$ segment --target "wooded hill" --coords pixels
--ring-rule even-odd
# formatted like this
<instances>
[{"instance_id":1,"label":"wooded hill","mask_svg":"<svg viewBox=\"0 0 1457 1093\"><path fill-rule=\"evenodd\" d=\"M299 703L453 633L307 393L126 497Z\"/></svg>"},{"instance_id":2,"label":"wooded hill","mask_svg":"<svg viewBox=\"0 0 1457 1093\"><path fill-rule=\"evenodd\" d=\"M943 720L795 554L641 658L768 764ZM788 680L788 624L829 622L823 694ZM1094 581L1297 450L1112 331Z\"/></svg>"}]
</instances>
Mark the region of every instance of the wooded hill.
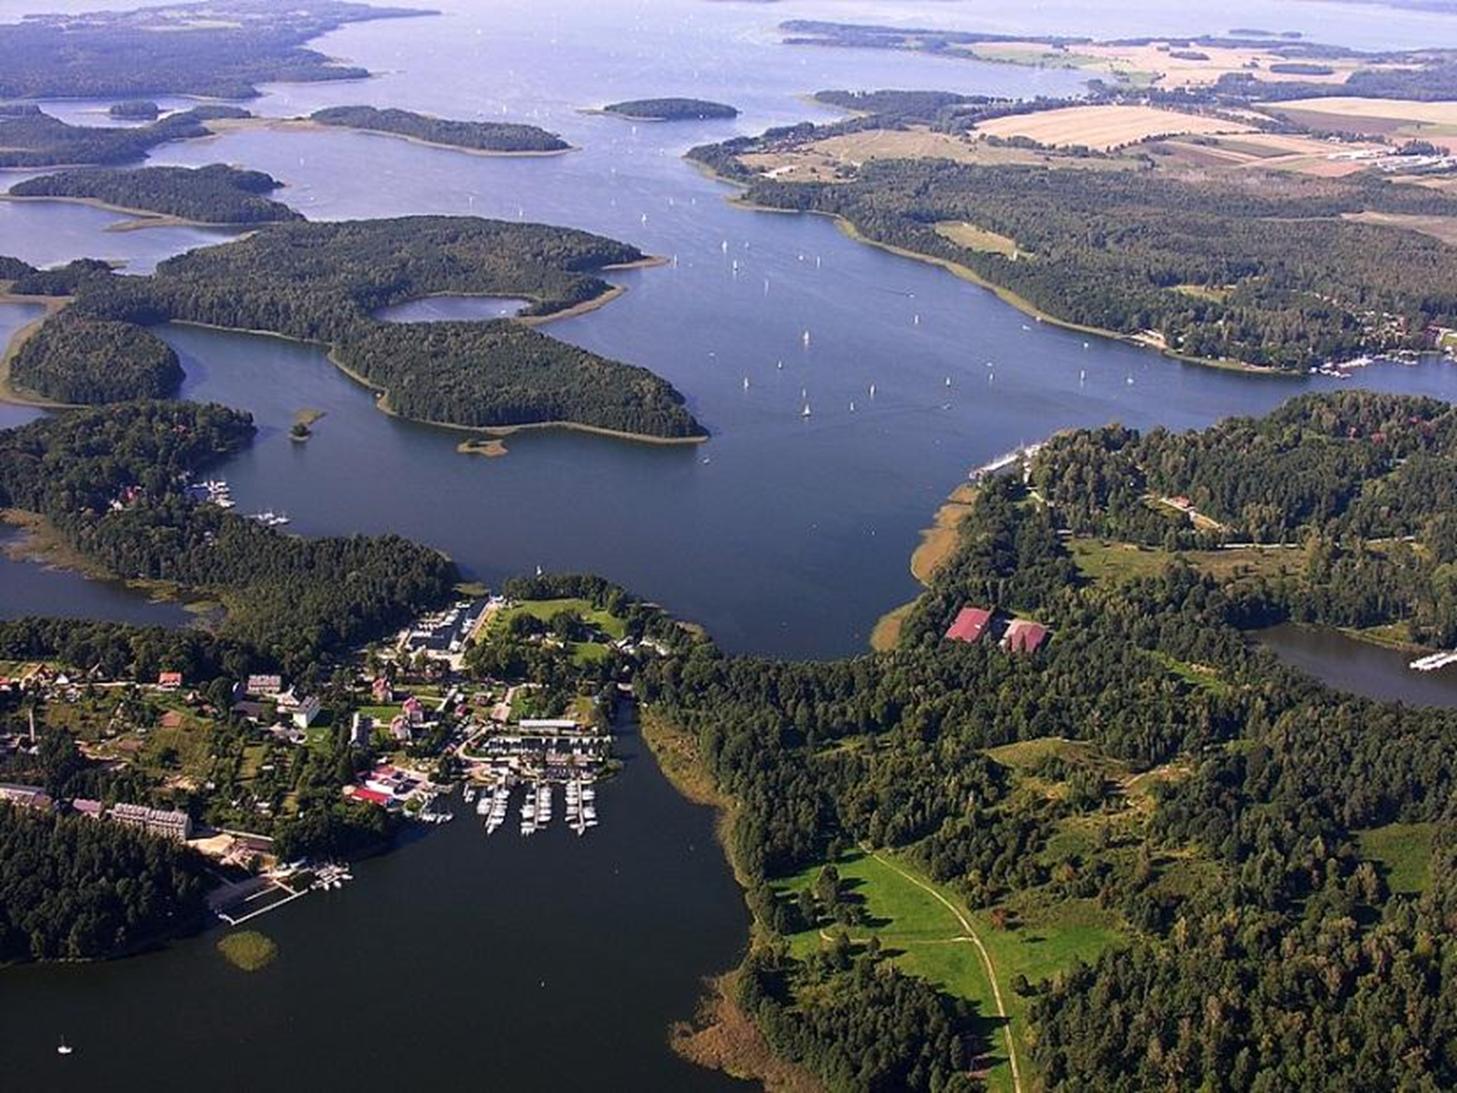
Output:
<instances>
[{"instance_id":1,"label":"wooded hill","mask_svg":"<svg viewBox=\"0 0 1457 1093\"><path fill-rule=\"evenodd\" d=\"M1272 512L1291 490L1318 500L1293 511L1289 522L1320 541L1335 541L1377 513L1395 529L1441 518L1439 498L1399 510L1387 481L1407 466L1457 457L1454 409L1429 400L1356 393L1296 400L1265 421L1233 423L1200 433L1119 440L1092 429L1068 435L1033 462L1033 484L1060 491L1041 500L1013 476L983 483L958 531L958 548L913 609L894 652L823 663L720 656L708 646L646 668L644 698L694 735L703 763L736 806L728 840L762 934L745 964L741 1000L774 1045L838 1089L941 1089L937 1066L965 1067L953 1053L999 1058L1005 1046L983 1011L904 1020L886 1048L846 1075L843 1045L878 1019L882 989L852 973L857 961L885 962L875 918L832 876L799 892L790 878L838 859L856 843L889 848L962 905L994 956L1027 1080L1055 1089L1444 1087L1457 1081L1457 985L1451 939L1457 910L1457 712L1372 702L1320 687L1247 640L1242 630L1293 616L1339 622L1348 587L1376 592L1374 616L1395 623L1421 611L1411 586L1352 569L1332 584L1333 599L1299 604L1258 574L1221 562L1219 552L1176 554L1123 578L1084 569L1084 540L1058 530L1125 510L1112 483L1131 450L1147 453L1149 480L1228 500L1224 516L1240 518L1239 496L1266 492ZM1051 624L1055 638L1032 656L942 638L964 604L993 605ZM1407 832L1423 881L1398 881L1390 861L1369 850L1386 831ZM1065 505L1085 492L1111 499L1089 516ZM1453 562L1426 571L1429 584L1452 591ZM1317 566L1304 587L1318 590L1326 579Z\"/></svg>"},{"instance_id":2,"label":"wooded hill","mask_svg":"<svg viewBox=\"0 0 1457 1093\"><path fill-rule=\"evenodd\" d=\"M161 214L209 224L244 225L303 219L302 214L266 196L283 184L264 172L244 170L219 163L199 168L171 167L148 167L130 170L94 169L69 171L25 180L10 187L9 194L20 197L61 197L89 199L125 208Z\"/></svg>"},{"instance_id":3,"label":"wooded hill","mask_svg":"<svg viewBox=\"0 0 1457 1093\"><path fill-rule=\"evenodd\" d=\"M530 299L525 315L544 316L593 301L612 289L592 271L644 257L635 247L574 229L482 219L422 216L385 220L272 224L231 243L192 251L163 262L149 278L86 274L75 279L76 300L68 309L81 318L148 326L174 320L269 332L330 345L349 369L384 393L399 412L444 424L502 426L561 421L668 439L705 435L673 387L645 370L581 350L508 321L450 324L441 332L426 324L384 324L372 316L383 307L433 294L497 295ZM59 276L43 272L17 278L14 292L54 291ZM31 339L37 354L47 354L48 322Z\"/></svg>"},{"instance_id":4,"label":"wooded hill","mask_svg":"<svg viewBox=\"0 0 1457 1093\"><path fill-rule=\"evenodd\" d=\"M534 125L488 121L462 121L439 118L400 109L380 109L369 106L338 106L320 110L310 115L310 120L320 124L405 136L427 142L480 151L520 153L540 153L566 150L571 146L555 134Z\"/></svg>"}]
</instances>

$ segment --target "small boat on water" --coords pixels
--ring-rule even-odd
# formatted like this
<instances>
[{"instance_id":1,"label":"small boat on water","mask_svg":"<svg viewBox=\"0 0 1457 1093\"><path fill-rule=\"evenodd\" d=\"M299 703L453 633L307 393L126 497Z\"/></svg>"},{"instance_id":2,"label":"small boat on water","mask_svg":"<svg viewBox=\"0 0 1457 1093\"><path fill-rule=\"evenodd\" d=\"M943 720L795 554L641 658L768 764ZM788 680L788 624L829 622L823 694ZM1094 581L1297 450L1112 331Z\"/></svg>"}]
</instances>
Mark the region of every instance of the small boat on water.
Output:
<instances>
[{"instance_id":1,"label":"small boat on water","mask_svg":"<svg viewBox=\"0 0 1457 1093\"><path fill-rule=\"evenodd\" d=\"M69 1045L68 1045L63 1037L57 1049L57 1054L64 1056L72 1054L74 1049Z\"/></svg>"},{"instance_id":2,"label":"small boat on water","mask_svg":"<svg viewBox=\"0 0 1457 1093\"><path fill-rule=\"evenodd\" d=\"M801 418L809 418L812 413L811 408L807 402L803 407L801 413Z\"/></svg>"}]
</instances>

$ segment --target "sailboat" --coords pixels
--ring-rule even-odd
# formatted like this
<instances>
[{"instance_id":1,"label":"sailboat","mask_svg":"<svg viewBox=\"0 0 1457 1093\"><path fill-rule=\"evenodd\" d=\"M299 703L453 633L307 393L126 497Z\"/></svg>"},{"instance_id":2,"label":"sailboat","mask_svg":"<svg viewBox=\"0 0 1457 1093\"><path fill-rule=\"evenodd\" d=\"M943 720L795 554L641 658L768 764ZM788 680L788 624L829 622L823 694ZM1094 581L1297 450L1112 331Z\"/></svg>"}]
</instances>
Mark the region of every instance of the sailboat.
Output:
<instances>
[{"instance_id":1,"label":"sailboat","mask_svg":"<svg viewBox=\"0 0 1457 1093\"><path fill-rule=\"evenodd\" d=\"M57 1053L64 1056L72 1054L74 1049L66 1043L64 1037L63 1037L60 1044L57 1048Z\"/></svg>"},{"instance_id":2,"label":"sailboat","mask_svg":"<svg viewBox=\"0 0 1457 1093\"><path fill-rule=\"evenodd\" d=\"M950 376L945 377L945 386L949 388L952 386L952 381Z\"/></svg>"},{"instance_id":3,"label":"sailboat","mask_svg":"<svg viewBox=\"0 0 1457 1093\"><path fill-rule=\"evenodd\" d=\"M780 358L776 363L776 368L781 371L783 367L783 362Z\"/></svg>"},{"instance_id":4,"label":"sailboat","mask_svg":"<svg viewBox=\"0 0 1457 1093\"><path fill-rule=\"evenodd\" d=\"M801 418L809 418L811 415L811 408L807 401L803 407L801 413Z\"/></svg>"},{"instance_id":5,"label":"sailboat","mask_svg":"<svg viewBox=\"0 0 1457 1093\"><path fill-rule=\"evenodd\" d=\"M809 331L805 330L802 335L802 343L807 349L811 342L811 336Z\"/></svg>"},{"instance_id":6,"label":"sailboat","mask_svg":"<svg viewBox=\"0 0 1457 1093\"><path fill-rule=\"evenodd\" d=\"M868 389L869 397L874 400L876 393L876 385L873 383L871 383Z\"/></svg>"},{"instance_id":7,"label":"sailboat","mask_svg":"<svg viewBox=\"0 0 1457 1093\"><path fill-rule=\"evenodd\" d=\"M855 404L853 400L849 402L849 411L854 414L855 411Z\"/></svg>"},{"instance_id":8,"label":"sailboat","mask_svg":"<svg viewBox=\"0 0 1457 1093\"><path fill-rule=\"evenodd\" d=\"M743 379L743 388L746 392L750 387L750 380L746 375Z\"/></svg>"}]
</instances>

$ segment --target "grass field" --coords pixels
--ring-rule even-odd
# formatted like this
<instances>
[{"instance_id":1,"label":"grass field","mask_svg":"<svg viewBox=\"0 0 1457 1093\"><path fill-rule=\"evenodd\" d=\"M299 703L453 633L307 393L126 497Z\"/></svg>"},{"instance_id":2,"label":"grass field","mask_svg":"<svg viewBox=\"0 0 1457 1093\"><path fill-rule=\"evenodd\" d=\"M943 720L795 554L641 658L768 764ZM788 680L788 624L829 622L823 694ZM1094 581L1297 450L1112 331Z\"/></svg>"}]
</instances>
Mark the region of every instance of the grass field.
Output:
<instances>
[{"instance_id":1,"label":"grass field","mask_svg":"<svg viewBox=\"0 0 1457 1093\"><path fill-rule=\"evenodd\" d=\"M1457 126L1457 101L1425 101L1370 98L1347 96L1288 100L1276 103L1264 104L1265 108L1278 111L1287 110L1340 116L1350 118L1377 118L1446 126Z\"/></svg>"},{"instance_id":2,"label":"grass field","mask_svg":"<svg viewBox=\"0 0 1457 1093\"><path fill-rule=\"evenodd\" d=\"M1357 833L1361 854L1380 865L1391 892L1413 894L1422 892L1429 882L1431 844L1437 827L1432 823L1401 824L1397 823Z\"/></svg>"},{"instance_id":3,"label":"grass field","mask_svg":"<svg viewBox=\"0 0 1457 1093\"><path fill-rule=\"evenodd\" d=\"M1018 253L1019 249L1015 240L1007 236L985 229L966 221L942 221L934 226L936 233L959 245L975 251L999 254L1010 257Z\"/></svg>"},{"instance_id":4,"label":"grass field","mask_svg":"<svg viewBox=\"0 0 1457 1093\"><path fill-rule=\"evenodd\" d=\"M1110 104L1069 107L997 118L979 123L975 131L1003 138L1026 137L1048 146L1063 147L1078 145L1108 151L1160 136L1187 134L1241 133L1250 131L1250 126L1220 119L1144 106Z\"/></svg>"},{"instance_id":5,"label":"grass field","mask_svg":"<svg viewBox=\"0 0 1457 1093\"><path fill-rule=\"evenodd\" d=\"M1155 576L1176 556L1162 549L1119 541L1087 538L1069 540L1067 546L1073 561L1085 578L1095 582L1115 582L1132 578ZM1187 551L1180 555L1203 572L1220 579L1298 577L1302 570L1304 558L1300 550L1275 545L1204 551Z\"/></svg>"},{"instance_id":6,"label":"grass field","mask_svg":"<svg viewBox=\"0 0 1457 1093\"><path fill-rule=\"evenodd\" d=\"M872 925L850 929L851 940L864 941L873 933L900 967L976 1004L981 1015L990 1019L996 1012L995 996L981 959L956 916L930 892L896 869L930 884L910 863L896 856L856 852L836 862L837 871L863 901ZM968 911L953 891L931 883L931 887L964 911L988 951L1016 1042L1025 1089L1039 1087L1031 1070L1030 1041L1026 1024L1026 1000L1012 992L1010 982L1018 973L1035 982L1081 959L1090 960L1121 937L1102 913L1084 901L1071 901L1015 928L997 930L984 913ZM992 1090L1011 1090L1012 1082L1003 1037L993 1024L984 1029L997 1059L987 1078ZM824 943L818 931L810 929L790 939L793 949L802 956ZM813 883L818 865L776 885L783 892L794 892Z\"/></svg>"},{"instance_id":7,"label":"grass field","mask_svg":"<svg viewBox=\"0 0 1457 1093\"><path fill-rule=\"evenodd\" d=\"M622 620L603 610L598 609L587 600L579 598L564 598L560 599L523 601L497 613L490 623L491 628L509 624L510 619L518 615L529 615L548 623L556 615L564 611L575 612L588 622L613 638L620 639L625 635L625 624Z\"/></svg>"}]
</instances>

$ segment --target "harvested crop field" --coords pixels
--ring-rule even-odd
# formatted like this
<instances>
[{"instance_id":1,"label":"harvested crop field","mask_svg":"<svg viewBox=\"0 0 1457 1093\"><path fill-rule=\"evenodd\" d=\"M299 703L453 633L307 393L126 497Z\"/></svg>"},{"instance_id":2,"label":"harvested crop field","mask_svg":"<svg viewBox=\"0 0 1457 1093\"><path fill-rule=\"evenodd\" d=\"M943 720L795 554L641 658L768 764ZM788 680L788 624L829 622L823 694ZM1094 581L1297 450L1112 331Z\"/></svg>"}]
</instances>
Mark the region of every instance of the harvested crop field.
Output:
<instances>
[{"instance_id":1,"label":"harvested crop field","mask_svg":"<svg viewBox=\"0 0 1457 1093\"><path fill-rule=\"evenodd\" d=\"M1189 134L1222 134L1251 132L1251 126L1216 118L1138 105L1093 105L1070 107L993 119L979 124L976 131L1001 138L1025 137L1052 147L1083 146L1108 152L1156 137Z\"/></svg>"},{"instance_id":2,"label":"harvested crop field","mask_svg":"<svg viewBox=\"0 0 1457 1093\"><path fill-rule=\"evenodd\" d=\"M1134 161L1068 156L1028 149L995 146L981 140L914 127L903 130L875 129L834 136L791 147L742 155L740 161L751 169L785 181L833 181L846 178L856 167L873 160L942 158L959 162L991 166L1028 165L1090 169L1127 169L1138 165Z\"/></svg>"},{"instance_id":3,"label":"harvested crop field","mask_svg":"<svg viewBox=\"0 0 1457 1093\"><path fill-rule=\"evenodd\" d=\"M1363 223L1381 225L1419 232L1451 245L1457 245L1457 217L1398 214L1394 214L1371 211L1364 211L1359 213L1347 214L1342 219Z\"/></svg>"}]
</instances>

